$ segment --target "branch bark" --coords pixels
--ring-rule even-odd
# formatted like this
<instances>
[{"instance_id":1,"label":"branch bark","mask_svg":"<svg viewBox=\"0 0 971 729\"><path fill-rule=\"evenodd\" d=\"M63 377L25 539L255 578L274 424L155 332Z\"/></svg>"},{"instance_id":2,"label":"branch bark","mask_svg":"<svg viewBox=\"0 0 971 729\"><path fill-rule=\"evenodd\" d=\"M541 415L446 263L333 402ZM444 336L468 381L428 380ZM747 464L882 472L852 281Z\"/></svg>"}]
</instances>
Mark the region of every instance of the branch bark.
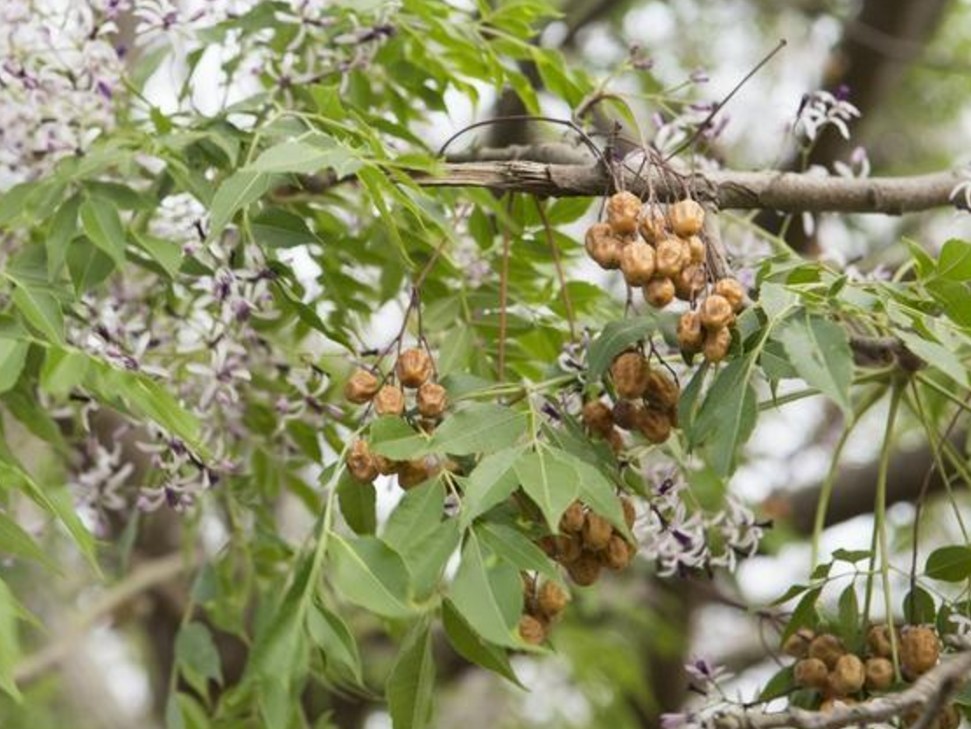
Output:
<instances>
[{"instance_id":1,"label":"branch bark","mask_svg":"<svg viewBox=\"0 0 971 729\"><path fill-rule=\"evenodd\" d=\"M948 197L961 178L953 171L905 177L846 178L768 171L718 171L682 177L654 172L639 175L624 169L623 182L625 188L646 198L651 192L662 202L682 199L689 190L692 197L721 209L766 209L784 212L824 212L902 214L953 205ZM482 187L502 192L522 192L546 197L601 196L615 191L611 177L601 165L549 164L520 160L456 163L446 163L438 174L420 174L415 177L417 184L428 187Z\"/></svg>"}]
</instances>

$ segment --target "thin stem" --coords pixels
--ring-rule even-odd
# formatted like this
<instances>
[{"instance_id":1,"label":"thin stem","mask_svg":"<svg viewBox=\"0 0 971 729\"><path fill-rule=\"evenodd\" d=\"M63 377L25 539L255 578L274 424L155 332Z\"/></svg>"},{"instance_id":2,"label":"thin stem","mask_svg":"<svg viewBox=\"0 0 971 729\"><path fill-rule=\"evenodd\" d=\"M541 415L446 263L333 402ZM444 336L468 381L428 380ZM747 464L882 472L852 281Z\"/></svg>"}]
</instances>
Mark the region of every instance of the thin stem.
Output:
<instances>
[{"instance_id":1,"label":"thin stem","mask_svg":"<svg viewBox=\"0 0 971 729\"><path fill-rule=\"evenodd\" d=\"M502 227L503 244L500 283L499 339L498 344L498 381L503 381L505 377L505 357L506 351L508 286L510 247L511 237L507 226ZM511 209L512 197L509 198L509 206Z\"/></svg>"},{"instance_id":2,"label":"thin stem","mask_svg":"<svg viewBox=\"0 0 971 729\"><path fill-rule=\"evenodd\" d=\"M884 599L885 618L890 637L892 658L896 677L900 681L900 671L897 640L893 622L893 612L890 580L889 557L886 522L886 497L889 466L894 426L905 384L896 382L892 391L884 438L880 456L876 496L874 529L879 538L880 560L880 569ZM871 557L871 570L874 563Z\"/></svg>"},{"instance_id":3,"label":"thin stem","mask_svg":"<svg viewBox=\"0 0 971 729\"><path fill-rule=\"evenodd\" d=\"M565 312L570 332L571 341L577 341L576 325L572 301L568 289L564 270L560 256L559 249L554 237L551 225L543 204L534 195L533 200L544 229L545 235L553 258L563 300Z\"/></svg>"}]
</instances>

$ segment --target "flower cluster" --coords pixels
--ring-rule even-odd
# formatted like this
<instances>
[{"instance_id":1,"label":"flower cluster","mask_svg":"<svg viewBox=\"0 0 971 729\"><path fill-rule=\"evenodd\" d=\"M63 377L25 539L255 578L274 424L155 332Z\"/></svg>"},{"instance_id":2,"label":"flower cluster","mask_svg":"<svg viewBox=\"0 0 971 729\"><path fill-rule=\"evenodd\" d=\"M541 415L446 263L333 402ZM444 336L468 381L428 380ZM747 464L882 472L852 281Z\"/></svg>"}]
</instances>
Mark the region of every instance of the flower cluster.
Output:
<instances>
[{"instance_id":1,"label":"flower cluster","mask_svg":"<svg viewBox=\"0 0 971 729\"><path fill-rule=\"evenodd\" d=\"M823 90L814 91L804 96L796 120L794 131L797 137L809 144L815 141L820 131L829 126L834 126L845 139L850 139L849 123L861 115L859 109L847 100L847 90L841 87L836 94Z\"/></svg>"}]
</instances>

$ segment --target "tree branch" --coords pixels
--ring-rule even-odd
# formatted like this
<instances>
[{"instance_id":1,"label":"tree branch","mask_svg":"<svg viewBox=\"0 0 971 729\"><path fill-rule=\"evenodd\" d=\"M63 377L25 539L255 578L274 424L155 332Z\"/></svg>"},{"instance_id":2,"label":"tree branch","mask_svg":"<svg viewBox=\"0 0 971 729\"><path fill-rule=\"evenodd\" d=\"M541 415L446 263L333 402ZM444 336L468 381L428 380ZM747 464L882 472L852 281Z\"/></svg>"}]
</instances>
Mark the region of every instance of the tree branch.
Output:
<instances>
[{"instance_id":1,"label":"tree branch","mask_svg":"<svg viewBox=\"0 0 971 729\"><path fill-rule=\"evenodd\" d=\"M948 198L961 177L954 171L903 177L846 178L768 171L718 171L684 177L655 172L639 175L624 169L624 187L645 197L651 192L662 202L684 198L688 190L695 199L723 209L767 209L785 212L824 212L900 214L953 205ZM549 164L527 161L446 163L439 174L416 174L416 183L428 187L484 187L498 191L529 193L547 197L600 196L614 191L610 176L600 165Z\"/></svg>"},{"instance_id":2,"label":"tree branch","mask_svg":"<svg viewBox=\"0 0 971 729\"><path fill-rule=\"evenodd\" d=\"M748 711L726 712L714 718L714 726L718 729L780 729L784 727L793 727L797 729L839 729L850 725L884 721L900 716L910 710L923 707L930 704L946 704L966 680L971 669L971 651L965 650L925 674L906 690L872 699L859 704L838 706L827 712L812 711L796 708L778 712L758 712Z\"/></svg>"}]
</instances>

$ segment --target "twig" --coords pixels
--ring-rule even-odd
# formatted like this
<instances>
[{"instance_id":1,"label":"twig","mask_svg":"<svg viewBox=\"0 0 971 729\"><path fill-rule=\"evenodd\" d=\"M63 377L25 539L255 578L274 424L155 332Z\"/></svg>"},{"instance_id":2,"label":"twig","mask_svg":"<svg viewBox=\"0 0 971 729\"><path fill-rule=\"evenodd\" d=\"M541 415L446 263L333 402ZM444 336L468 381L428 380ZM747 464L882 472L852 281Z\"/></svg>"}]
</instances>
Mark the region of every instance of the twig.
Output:
<instances>
[{"instance_id":1,"label":"twig","mask_svg":"<svg viewBox=\"0 0 971 729\"><path fill-rule=\"evenodd\" d=\"M508 287L510 248L511 238L508 227L503 224L503 245L500 284L499 336L498 345L498 378L500 382L504 381L507 325ZM508 204L510 209L512 204L511 196Z\"/></svg>"},{"instance_id":2,"label":"twig","mask_svg":"<svg viewBox=\"0 0 971 729\"><path fill-rule=\"evenodd\" d=\"M14 679L19 684L27 683L37 678L66 658L84 638L89 629L101 619L143 592L173 579L194 566L195 561L177 552L142 564L121 582L105 592L84 614L79 617L71 629L58 640L21 660L14 669Z\"/></svg>"}]
</instances>

